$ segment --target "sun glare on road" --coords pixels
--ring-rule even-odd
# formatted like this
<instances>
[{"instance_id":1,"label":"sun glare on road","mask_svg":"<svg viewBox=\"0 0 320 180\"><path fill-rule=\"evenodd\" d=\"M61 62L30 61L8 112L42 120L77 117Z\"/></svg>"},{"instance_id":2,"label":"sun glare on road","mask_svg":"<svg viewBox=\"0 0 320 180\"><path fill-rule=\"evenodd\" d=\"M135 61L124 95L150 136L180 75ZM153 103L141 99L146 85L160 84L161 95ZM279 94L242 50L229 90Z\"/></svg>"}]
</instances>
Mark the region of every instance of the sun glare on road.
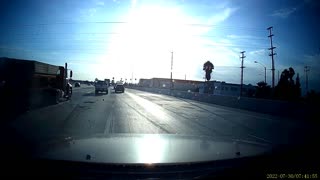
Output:
<instances>
[{"instance_id":1,"label":"sun glare on road","mask_svg":"<svg viewBox=\"0 0 320 180\"><path fill-rule=\"evenodd\" d=\"M160 118L158 119L163 119L167 116L166 115L162 109L159 108L161 107L155 104L150 101L146 100L131 93L129 93L127 92L128 95L135 100L135 102L143 107L146 111L150 113L154 116Z\"/></svg>"}]
</instances>

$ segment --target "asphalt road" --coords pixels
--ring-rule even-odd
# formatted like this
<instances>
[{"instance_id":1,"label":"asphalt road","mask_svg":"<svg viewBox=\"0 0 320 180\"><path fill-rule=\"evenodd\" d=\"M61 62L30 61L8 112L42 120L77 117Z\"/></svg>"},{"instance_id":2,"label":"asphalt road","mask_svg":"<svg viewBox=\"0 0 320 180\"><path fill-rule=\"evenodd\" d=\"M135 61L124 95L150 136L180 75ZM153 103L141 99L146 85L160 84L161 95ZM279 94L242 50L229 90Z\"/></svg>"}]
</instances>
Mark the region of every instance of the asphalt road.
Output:
<instances>
[{"instance_id":1,"label":"asphalt road","mask_svg":"<svg viewBox=\"0 0 320 180\"><path fill-rule=\"evenodd\" d=\"M41 142L70 137L82 137L93 136L97 134L120 133L156 133L181 134L207 136L226 136L237 139L252 141L276 143L284 144L294 142L304 141L305 135L312 131L311 126L304 122L291 120L269 115L209 104L163 95L156 94L130 89L126 89L126 93L115 93L111 88L108 95L104 93L95 95L93 86L83 86L79 88L74 88L72 100L30 111L20 116L9 124L26 138Z\"/></svg>"}]
</instances>

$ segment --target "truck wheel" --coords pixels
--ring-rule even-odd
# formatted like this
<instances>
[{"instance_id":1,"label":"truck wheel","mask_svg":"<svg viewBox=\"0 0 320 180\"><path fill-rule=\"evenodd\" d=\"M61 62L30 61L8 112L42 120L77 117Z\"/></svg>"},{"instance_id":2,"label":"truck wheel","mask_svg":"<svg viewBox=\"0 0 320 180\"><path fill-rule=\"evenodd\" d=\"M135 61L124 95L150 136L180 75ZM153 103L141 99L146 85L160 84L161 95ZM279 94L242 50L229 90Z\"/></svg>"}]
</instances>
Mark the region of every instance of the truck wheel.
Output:
<instances>
[{"instance_id":1,"label":"truck wheel","mask_svg":"<svg viewBox=\"0 0 320 180\"><path fill-rule=\"evenodd\" d=\"M72 96L72 93L68 95L68 99L70 100Z\"/></svg>"},{"instance_id":2,"label":"truck wheel","mask_svg":"<svg viewBox=\"0 0 320 180\"><path fill-rule=\"evenodd\" d=\"M69 96L71 97L72 93L72 88L70 88Z\"/></svg>"},{"instance_id":3,"label":"truck wheel","mask_svg":"<svg viewBox=\"0 0 320 180\"><path fill-rule=\"evenodd\" d=\"M108 90L107 89L106 94L108 94Z\"/></svg>"},{"instance_id":4,"label":"truck wheel","mask_svg":"<svg viewBox=\"0 0 320 180\"><path fill-rule=\"evenodd\" d=\"M95 94L98 94L98 91L96 89Z\"/></svg>"},{"instance_id":5,"label":"truck wheel","mask_svg":"<svg viewBox=\"0 0 320 180\"><path fill-rule=\"evenodd\" d=\"M57 91L55 97L55 102L57 105L60 101L60 95L59 91Z\"/></svg>"}]
</instances>

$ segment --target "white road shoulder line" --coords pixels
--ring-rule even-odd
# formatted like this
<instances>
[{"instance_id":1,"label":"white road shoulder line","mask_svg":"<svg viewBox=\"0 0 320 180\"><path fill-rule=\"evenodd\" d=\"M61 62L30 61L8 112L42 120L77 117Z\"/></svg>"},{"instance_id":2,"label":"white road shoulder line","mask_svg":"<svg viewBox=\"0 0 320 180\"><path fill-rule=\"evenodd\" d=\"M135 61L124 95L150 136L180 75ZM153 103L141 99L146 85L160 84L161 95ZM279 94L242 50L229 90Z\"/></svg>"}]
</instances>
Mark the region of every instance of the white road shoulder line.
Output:
<instances>
[{"instance_id":1,"label":"white road shoulder line","mask_svg":"<svg viewBox=\"0 0 320 180\"><path fill-rule=\"evenodd\" d=\"M250 136L254 138L258 139L267 143L274 144L272 142L263 138L261 138L251 134L247 134Z\"/></svg>"}]
</instances>

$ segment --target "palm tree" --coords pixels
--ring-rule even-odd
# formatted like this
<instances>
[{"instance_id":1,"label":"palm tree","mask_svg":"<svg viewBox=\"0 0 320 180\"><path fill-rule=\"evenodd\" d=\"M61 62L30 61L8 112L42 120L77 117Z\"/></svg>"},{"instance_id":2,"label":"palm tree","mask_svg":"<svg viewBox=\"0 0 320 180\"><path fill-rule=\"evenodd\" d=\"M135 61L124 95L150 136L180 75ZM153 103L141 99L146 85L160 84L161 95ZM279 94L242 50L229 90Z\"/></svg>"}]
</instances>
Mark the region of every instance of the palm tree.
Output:
<instances>
[{"instance_id":1,"label":"palm tree","mask_svg":"<svg viewBox=\"0 0 320 180\"><path fill-rule=\"evenodd\" d=\"M214 65L209 61L205 62L203 66L203 70L204 70L206 74L205 78L206 76L206 78L208 82L211 78L211 74L213 69L214 69Z\"/></svg>"},{"instance_id":2,"label":"palm tree","mask_svg":"<svg viewBox=\"0 0 320 180\"><path fill-rule=\"evenodd\" d=\"M293 68L291 66L289 69L288 78L289 76L289 81L290 85L294 85L293 77L295 74L295 72Z\"/></svg>"},{"instance_id":3,"label":"palm tree","mask_svg":"<svg viewBox=\"0 0 320 180\"><path fill-rule=\"evenodd\" d=\"M296 83L294 82L293 77L295 74L295 72L293 68L291 67L288 69L284 69L282 73L281 72L281 77L279 82L277 86L276 87L276 93L275 91L276 96L280 98L289 100L290 99L294 99L300 97L301 93L300 86L300 81L299 72L297 75L296 79Z\"/></svg>"}]
</instances>

